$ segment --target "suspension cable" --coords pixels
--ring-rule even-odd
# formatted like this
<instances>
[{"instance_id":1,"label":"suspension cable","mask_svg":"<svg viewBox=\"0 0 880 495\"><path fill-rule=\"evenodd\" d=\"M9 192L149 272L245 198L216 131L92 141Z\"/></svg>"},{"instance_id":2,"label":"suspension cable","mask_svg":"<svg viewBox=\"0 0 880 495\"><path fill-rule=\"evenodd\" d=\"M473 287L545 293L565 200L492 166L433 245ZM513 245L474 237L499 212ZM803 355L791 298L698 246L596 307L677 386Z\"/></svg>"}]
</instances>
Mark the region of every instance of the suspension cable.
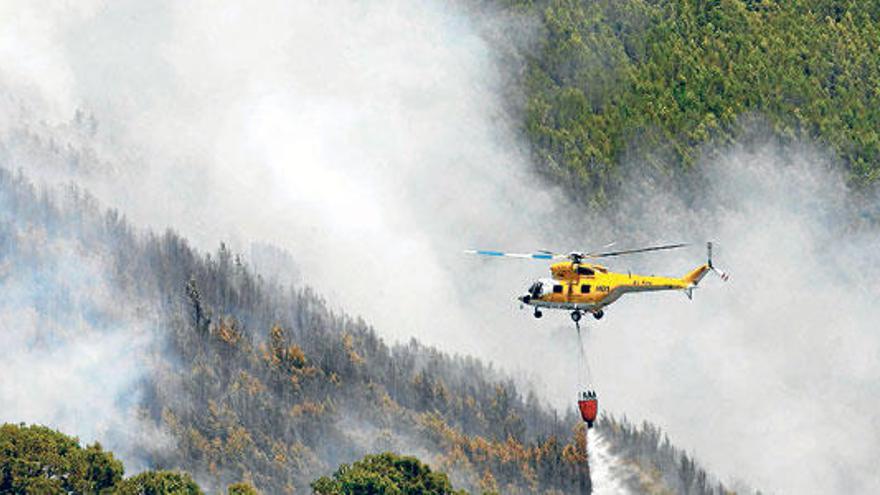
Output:
<instances>
[{"instance_id":1,"label":"suspension cable","mask_svg":"<svg viewBox=\"0 0 880 495\"><path fill-rule=\"evenodd\" d=\"M592 375L585 348L583 336L581 332L579 324L576 324L577 329L579 353L579 374L586 377L586 385L591 391L593 387L592 380ZM587 373L584 375L584 370Z\"/></svg>"}]
</instances>

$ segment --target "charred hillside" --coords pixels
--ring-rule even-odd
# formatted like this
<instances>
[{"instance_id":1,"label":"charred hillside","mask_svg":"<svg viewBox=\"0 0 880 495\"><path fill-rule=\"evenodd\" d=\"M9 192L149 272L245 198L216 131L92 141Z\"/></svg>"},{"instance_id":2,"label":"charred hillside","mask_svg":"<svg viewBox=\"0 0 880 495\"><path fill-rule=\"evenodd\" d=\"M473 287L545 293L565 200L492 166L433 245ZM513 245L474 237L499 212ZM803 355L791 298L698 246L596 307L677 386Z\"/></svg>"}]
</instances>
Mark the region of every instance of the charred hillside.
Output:
<instances>
[{"instance_id":1,"label":"charred hillside","mask_svg":"<svg viewBox=\"0 0 880 495\"><path fill-rule=\"evenodd\" d=\"M414 453L451 472L458 486L508 493L554 492L589 493L590 485L585 433L572 414L561 420L532 394L522 395L511 381L476 359L446 354L413 341L388 346L365 321L331 310L325 301L307 287L286 287L268 282L250 269L246 261L223 246L214 254L200 254L175 233L138 232L116 211L104 211L90 195L71 185L58 194L34 187L23 174L0 170L2 260L7 270L3 285L15 287L20 277L36 277L42 287L17 302L51 322L31 336L33 345L58 346L67 353L65 342L84 318L101 338L131 337L127 326L133 319L150 328L149 367L130 392L139 397L132 420L167 437L161 446L142 438L139 455L149 467L183 469L216 487L245 479L267 493L303 492L312 480L369 452L389 450ZM98 285L112 292L110 304L91 308L84 288ZM51 274L66 264L98 267L85 275L67 278ZM45 249L56 243L64 249Z\"/></svg>"},{"instance_id":2,"label":"charred hillside","mask_svg":"<svg viewBox=\"0 0 880 495\"><path fill-rule=\"evenodd\" d=\"M77 352L67 341L70 332L84 331L79 321L86 318L103 339L134 338L129 329L133 319L148 326L155 339L149 349L149 367L130 392L139 398L129 423L116 426L162 433L163 444L137 437L136 456L153 469L184 469L209 486L223 486L245 479L267 493L304 491L310 481L370 452L395 451L416 454L450 473L458 487L505 493L590 493L587 435L571 411L563 418L542 404L534 393L522 394L510 379L475 358L449 355L414 341L389 346L365 321L330 309L326 301L307 287L288 287L268 282L249 268L248 262L222 245L216 253L202 255L175 233L139 232L115 210L103 210L91 196L72 185L56 192L36 188L24 175L0 169L0 236L5 289L15 288L19 277L27 275L41 281L37 291L17 302L51 322L31 335L30 344ZM97 284L112 292L109 307L73 295ZM101 267L82 277L48 276L70 262ZM618 436L619 428L610 418L599 427L623 450L633 435ZM697 484L691 493L714 493L704 484ZM705 481L707 475L692 464L688 468ZM666 448L641 442L642 451ZM670 466L671 480L679 466Z\"/></svg>"}]
</instances>

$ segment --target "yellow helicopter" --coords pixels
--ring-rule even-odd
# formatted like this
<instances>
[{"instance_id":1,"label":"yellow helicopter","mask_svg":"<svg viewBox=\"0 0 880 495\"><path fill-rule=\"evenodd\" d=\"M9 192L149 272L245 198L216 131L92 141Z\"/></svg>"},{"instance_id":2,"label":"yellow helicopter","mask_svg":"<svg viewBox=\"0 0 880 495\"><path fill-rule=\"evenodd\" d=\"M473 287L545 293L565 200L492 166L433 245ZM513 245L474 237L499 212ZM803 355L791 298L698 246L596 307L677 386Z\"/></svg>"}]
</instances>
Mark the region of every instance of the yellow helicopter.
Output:
<instances>
[{"instance_id":1,"label":"yellow helicopter","mask_svg":"<svg viewBox=\"0 0 880 495\"><path fill-rule=\"evenodd\" d=\"M545 260L567 259L550 265L551 278L538 280L531 284L526 293L518 298L523 304L533 306L535 318L542 318L542 309L558 309L571 311L571 318L577 325L584 313L591 313L597 321L604 316L604 308L618 300L623 294L669 290L682 290L690 300L694 289L708 272L713 271L726 281L730 278L727 274L715 268L712 261L712 242L707 242L707 262L695 268L682 277L645 276L628 273L617 273L609 271L605 266L585 261L624 255L682 248L689 244L673 244L618 251L594 252L573 252L566 255L543 251L526 254L510 253L488 250L469 250L465 253L494 257L506 257Z\"/></svg>"}]
</instances>

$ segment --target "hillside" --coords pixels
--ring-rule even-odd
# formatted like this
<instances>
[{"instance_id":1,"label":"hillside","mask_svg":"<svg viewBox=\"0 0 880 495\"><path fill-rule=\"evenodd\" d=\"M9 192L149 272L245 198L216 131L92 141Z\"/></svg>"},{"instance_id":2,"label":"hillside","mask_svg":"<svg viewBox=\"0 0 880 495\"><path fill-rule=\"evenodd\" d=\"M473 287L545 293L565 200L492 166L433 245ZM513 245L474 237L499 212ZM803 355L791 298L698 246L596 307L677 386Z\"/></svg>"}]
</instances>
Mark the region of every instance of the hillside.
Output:
<instances>
[{"instance_id":1,"label":"hillside","mask_svg":"<svg viewBox=\"0 0 880 495\"><path fill-rule=\"evenodd\" d=\"M413 342L391 347L382 342L365 322L329 310L321 298L308 289L270 285L248 269L243 260L223 247L214 255L200 255L173 232L137 234L116 211L102 212L93 199L71 186L59 202L51 194L40 193L22 176L1 170L3 264L16 268L2 281L8 294L34 277L42 281L38 290L7 301L6 311L34 311L43 328L6 336L14 343L32 347L34 337L57 352L74 352L73 340L83 322L111 341L139 337L126 327L132 317L152 329L151 366L133 392L139 397L138 419L171 436L173 447L140 452L150 467L182 469L224 485L246 478L268 493L303 491L311 480L368 452L392 449L428 453L434 462L454 468L466 486L476 486L488 471L507 492L527 491L535 483L547 490L589 491L589 473L583 453L583 434L572 417L561 422L533 396L524 398L511 384L473 358L451 357ZM85 290L96 283L114 294L111 308ZM72 264L94 268L82 276L62 267ZM455 442L473 442L464 452Z\"/></svg>"},{"instance_id":2,"label":"hillside","mask_svg":"<svg viewBox=\"0 0 880 495\"><path fill-rule=\"evenodd\" d=\"M500 4L539 20L538 41L525 53L523 130L530 140L536 164L555 182L566 184L587 203L602 204L614 196L631 165L637 174L655 173L685 178L708 145L725 145L747 137L758 120L760 129L785 140L809 140L822 143L845 163L852 185L860 189L875 184L880 174L880 111L876 105L880 68L876 55L880 47L880 7L874 2L814 0L782 1L721 0L705 2L693 0L653 1L561 0L513 1Z\"/></svg>"},{"instance_id":3,"label":"hillside","mask_svg":"<svg viewBox=\"0 0 880 495\"><path fill-rule=\"evenodd\" d=\"M269 493L303 492L312 480L367 453L389 450L416 454L449 473L457 487L506 493L590 493L588 446L584 428L570 410L564 417L545 407L533 393L523 396L512 382L474 358L444 354L413 341L389 347L364 321L330 311L321 297L306 287L285 287L269 283L249 269L246 261L223 246L214 254L200 254L172 231L160 235L136 230L116 211L103 211L89 195L69 185L60 196L48 190L39 191L23 176L0 169L0 233L5 271L1 287L8 296L2 308L8 319L27 312L23 325L5 336L13 352L23 357L60 356L79 352L78 339L98 339L91 345L148 367L121 389L85 390L86 394L138 396L136 403L113 396L102 401L107 409L128 408L114 426L119 430L105 441L112 447L125 438L123 454L153 469L183 469L211 488L244 480ZM110 359L93 369L69 368L67 380L123 371ZM128 353L131 341L150 339L135 356ZM41 394L52 408L52 389ZM64 423L64 406L54 416ZM98 410L96 420L111 412ZM147 327L147 335L132 330ZM713 493L702 484L700 493Z\"/></svg>"}]
</instances>

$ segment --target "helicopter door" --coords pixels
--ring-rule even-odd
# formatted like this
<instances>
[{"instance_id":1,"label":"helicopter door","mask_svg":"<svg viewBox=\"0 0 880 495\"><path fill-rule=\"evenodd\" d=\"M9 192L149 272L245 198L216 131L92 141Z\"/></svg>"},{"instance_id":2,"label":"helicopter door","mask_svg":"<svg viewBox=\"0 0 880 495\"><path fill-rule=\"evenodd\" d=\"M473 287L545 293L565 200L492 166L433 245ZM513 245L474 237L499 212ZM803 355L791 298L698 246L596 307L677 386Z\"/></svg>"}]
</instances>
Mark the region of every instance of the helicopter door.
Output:
<instances>
[{"instance_id":1,"label":"helicopter door","mask_svg":"<svg viewBox=\"0 0 880 495\"><path fill-rule=\"evenodd\" d=\"M593 279L595 275L595 271L591 267L578 265L576 268L577 277L576 282L573 282L570 286L569 299L573 301L575 297L583 297L583 294L589 293L590 289L590 285L585 283L581 280L582 278ZM579 290L581 296L575 296Z\"/></svg>"}]
</instances>

